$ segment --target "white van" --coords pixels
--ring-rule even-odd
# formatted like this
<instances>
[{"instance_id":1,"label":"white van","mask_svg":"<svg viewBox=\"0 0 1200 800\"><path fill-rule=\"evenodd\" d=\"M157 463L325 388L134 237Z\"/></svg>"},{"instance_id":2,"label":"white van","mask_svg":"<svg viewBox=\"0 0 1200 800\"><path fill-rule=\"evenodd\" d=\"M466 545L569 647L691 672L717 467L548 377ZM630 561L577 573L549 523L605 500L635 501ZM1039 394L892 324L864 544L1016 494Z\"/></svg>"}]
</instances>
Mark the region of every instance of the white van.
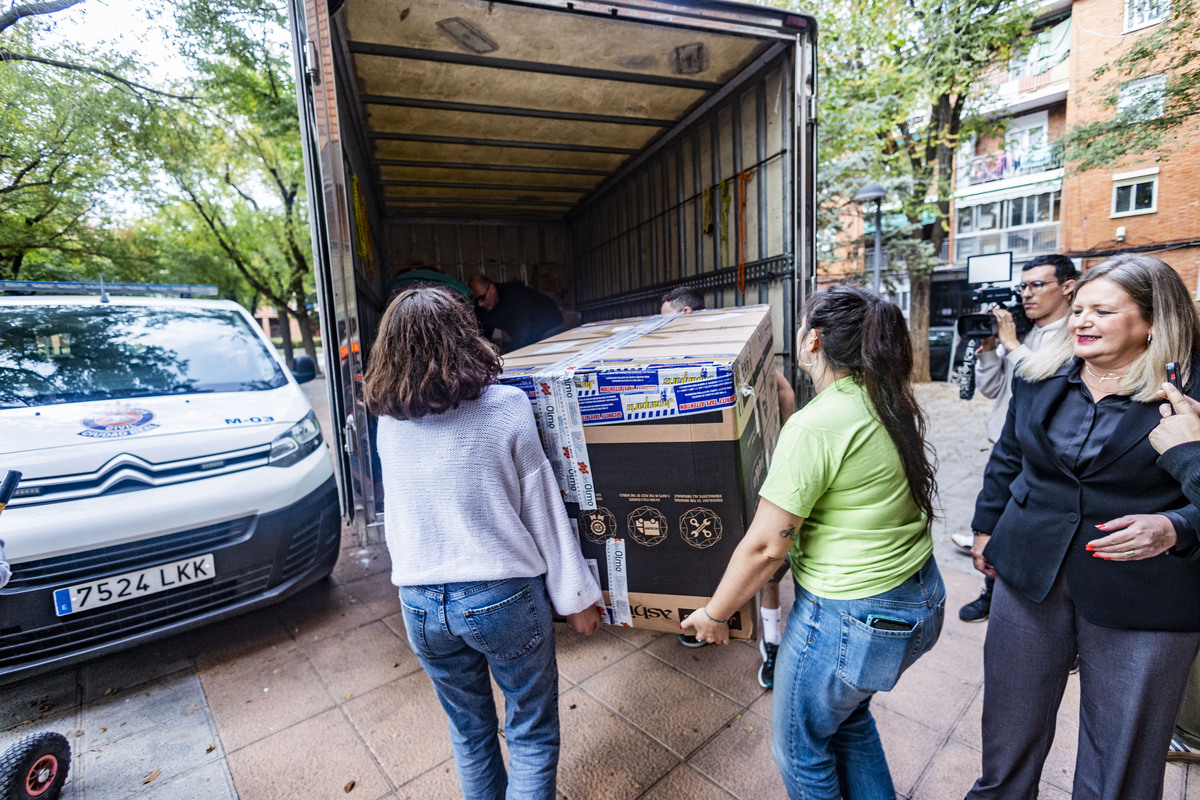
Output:
<instances>
[{"instance_id":1,"label":"white van","mask_svg":"<svg viewBox=\"0 0 1200 800\"><path fill-rule=\"evenodd\" d=\"M83 297L0 297L0 468L18 470L24 475L0 522L0 533L14 577L0 592L0 684L210 622L281 599L330 573L340 544L340 510L330 457L309 402L257 324L241 306L226 300ZM300 356L296 374L311 379L312 361Z\"/></svg>"}]
</instances>

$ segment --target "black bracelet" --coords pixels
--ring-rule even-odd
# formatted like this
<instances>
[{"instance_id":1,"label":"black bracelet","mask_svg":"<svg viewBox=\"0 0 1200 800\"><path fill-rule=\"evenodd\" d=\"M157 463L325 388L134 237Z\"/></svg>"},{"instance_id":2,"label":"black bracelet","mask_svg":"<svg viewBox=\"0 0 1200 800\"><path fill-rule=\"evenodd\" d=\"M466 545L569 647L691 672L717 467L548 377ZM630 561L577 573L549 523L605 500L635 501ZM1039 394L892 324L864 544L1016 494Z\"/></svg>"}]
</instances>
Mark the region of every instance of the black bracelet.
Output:
<instances>
[{"instance_id":1,"label":"black bracelet","mask_svg":"<svg viewBox=\"0 0 1200 800\"><path fill-rule=\"evenodd\" d=\"M718 624L725 624L727 625L732 617L723 620L715 618L709 613L706 606L701 608L706 617L711 621Z\"/></svg>"}]
</instances>

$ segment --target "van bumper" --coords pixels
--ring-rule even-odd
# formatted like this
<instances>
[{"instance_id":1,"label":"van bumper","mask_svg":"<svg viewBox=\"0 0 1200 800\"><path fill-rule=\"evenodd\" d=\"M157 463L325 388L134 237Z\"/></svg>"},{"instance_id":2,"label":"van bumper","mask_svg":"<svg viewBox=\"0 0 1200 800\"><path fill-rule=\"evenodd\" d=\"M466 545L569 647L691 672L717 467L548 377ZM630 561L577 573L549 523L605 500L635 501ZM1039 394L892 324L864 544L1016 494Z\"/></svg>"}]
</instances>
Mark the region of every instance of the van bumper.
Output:
<instances>
[{"instance_id":1,"label":"van bumper","mask_svg":"<svg viewBox=\"0 0 1200 800\"><path fill-rule=\"evenodd\" d=\"M15 564L13 580L0 593L0 685L219 621L281 600L329 575L336 562L340 546L341 520L336 486L332 476L312 492L284 508L139 541ZM213 554L214 575L212 579L61 617L56 616L53 593L57 589L206 554Z\"/></svg>"}]
</instances>

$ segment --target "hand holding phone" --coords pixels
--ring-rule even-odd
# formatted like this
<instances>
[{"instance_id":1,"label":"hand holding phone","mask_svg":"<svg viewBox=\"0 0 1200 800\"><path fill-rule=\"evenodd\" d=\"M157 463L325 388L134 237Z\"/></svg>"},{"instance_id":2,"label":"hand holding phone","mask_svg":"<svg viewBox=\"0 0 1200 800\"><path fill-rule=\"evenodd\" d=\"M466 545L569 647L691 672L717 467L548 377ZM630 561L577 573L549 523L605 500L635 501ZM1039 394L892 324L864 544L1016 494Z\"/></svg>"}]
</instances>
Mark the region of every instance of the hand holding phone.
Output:
<instances>
[{"instance_id":1,"label":"hand holding phone","mask_svg":"<svg viewBox=\"0 0 1200 800\"><path fill-rule=\"evenodd\" d=\"M1168 381L1174 388L1182 394L1182 390L1179 375L1179 366L1177 362L1172 361L1165 364ZM1171 409L1170 414L1175 413ZM1171 408L1168 403L1168 408Z\"/></svg>"}]
</instances>

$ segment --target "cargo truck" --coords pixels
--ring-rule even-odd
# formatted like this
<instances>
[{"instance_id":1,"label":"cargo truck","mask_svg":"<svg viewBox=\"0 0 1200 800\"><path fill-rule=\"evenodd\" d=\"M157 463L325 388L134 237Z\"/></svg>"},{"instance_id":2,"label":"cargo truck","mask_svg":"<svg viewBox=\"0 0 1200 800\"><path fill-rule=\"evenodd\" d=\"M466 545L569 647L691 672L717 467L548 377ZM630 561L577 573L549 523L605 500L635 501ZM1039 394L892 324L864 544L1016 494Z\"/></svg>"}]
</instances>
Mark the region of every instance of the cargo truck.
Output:
<instances>
[{"instance_id":1,"label":"cargo truck","mask_svg":"<svg viewBox=\"0 0 1200 800\"><path fill-rule=\"evenodd\" d=\"M343 511L363 544L382 542L382 495L361 378L394 275L415 264L464 281L479 273L497 281L520 281L554 298L573 322L657 314L661 295L679 285L698 289L710 308L769 304L775 359L793 384L797 311L812 288L815 260L816 22L808 15L747 3L707 0L580 2L541 0L288 0L319 298Z\"/></svg>"}]
</instances>

